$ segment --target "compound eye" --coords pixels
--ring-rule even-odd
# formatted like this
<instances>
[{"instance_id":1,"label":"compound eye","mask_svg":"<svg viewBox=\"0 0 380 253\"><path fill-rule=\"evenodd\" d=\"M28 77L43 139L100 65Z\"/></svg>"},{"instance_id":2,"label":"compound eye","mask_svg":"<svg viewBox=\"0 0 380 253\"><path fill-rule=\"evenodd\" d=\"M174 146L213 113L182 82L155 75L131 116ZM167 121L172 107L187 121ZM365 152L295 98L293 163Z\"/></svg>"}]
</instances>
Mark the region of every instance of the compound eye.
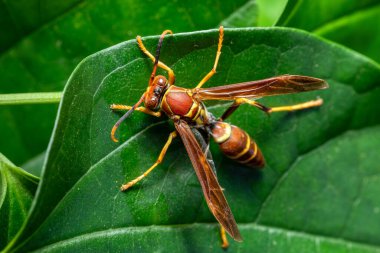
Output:
<instances>
[{"instance_id":1,"label":"compound eye","mask_svg":"<svg viewBox=\"0 0 380 253\"><path fill-rule=\"evenodd\" d=\"M154 96L150 98L152 99L150 100L153 105L154 103L154 106L157 102L157 97Z\"/></svg>"},{"instance_id":2,"label":"compound eye","mask_svg":"<svg viewBox=\"0 0 380 253\"><path fill-rule=\"evenodd\" d=\"M145 102L145 106L150 109L155 109L158 103L158 100L156 96L152 96L148 98Z\"/></svg>"},{"instance_id":3,"label":"compound eye","mask_svg":"<svg viewBox=\"0 0 380 253\"><path fill-rule=\"evenodd\" d=\"M167 81L167 80L164 76L160 75L159 74L156 78L156 84L162 87L166 85Z\"/></svg>"},{"instance_id":4,"label":"compound eye","mask_svg":"<svg viewBox=\"0 0 380 253\"><path fill-rule=\"evenodd\" d=\"M154 94L157 96L161 94L162 89L158 87L157 86L154 90Z\"/></svg>"}]
</instances>

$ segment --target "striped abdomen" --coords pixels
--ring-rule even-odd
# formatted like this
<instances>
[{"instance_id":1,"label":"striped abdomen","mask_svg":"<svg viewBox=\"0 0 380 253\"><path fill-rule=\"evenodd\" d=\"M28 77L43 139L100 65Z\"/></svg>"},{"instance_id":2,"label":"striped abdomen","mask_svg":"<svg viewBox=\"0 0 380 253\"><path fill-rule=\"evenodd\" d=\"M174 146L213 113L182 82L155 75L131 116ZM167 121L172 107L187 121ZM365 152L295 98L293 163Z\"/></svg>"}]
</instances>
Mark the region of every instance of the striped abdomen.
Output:
<instances>
[{"instance_id":1,"label":"striped abdomen","mask_svg":"<svg viewBox=\"0 0 380 253\"><path fill-rule=\"evenodd\" d=\"M246 165L250 167L261 168L265 166L265 161L262 153L255 142L250 137L246 132L238 127L229 124L224 122L217 121L213 124L211 129L214 140L218 143L221 150L226 156L238 162Z\"/></svg>"}]
</instances>

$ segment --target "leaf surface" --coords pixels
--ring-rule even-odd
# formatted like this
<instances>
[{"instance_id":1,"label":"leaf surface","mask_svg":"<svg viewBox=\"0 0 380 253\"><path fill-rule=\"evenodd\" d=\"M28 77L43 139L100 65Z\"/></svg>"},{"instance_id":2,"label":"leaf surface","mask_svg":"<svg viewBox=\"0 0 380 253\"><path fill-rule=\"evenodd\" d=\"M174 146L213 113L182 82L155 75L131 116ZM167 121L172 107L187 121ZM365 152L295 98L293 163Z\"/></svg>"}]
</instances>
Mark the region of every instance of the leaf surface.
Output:
<instances>
[{"instance_id":1,"label":"leaf surface","mask_svg":"<svg viewBox=\"0 0 380 253\"><path fill-rule=\"evenodd\" d=\"M21 227L26 218L34 196L38 183L38 178L17 167L13 164L4 156L0 152L0 218L1 216L0 225L0 250L4 248L10 240L11 241Z\"/></svg>"},{"instance_id":2,"label":"leaf surface","mask_svg":"<svg viewBox=\"0 0 380 253\"><path fill-rule=\"evenodd\" d=\"M323 0L319 1L305 0L289 0L283 13L276 25L298 28L310 31L316 34L353 49L369 57L378 62L380 61L380 55L378 52L378 47L380 40L380 26L379 22L380 8L380 4L378 0L353 1L341 0L335 1Z\"/></svg>"},{"instance_id":3,"label":"leaf surface","mask_svg":"<svg viewBox=\"0 0 380 253\"><path fill-rule=\"evenodd\" d=\"M379 5L359 11L330 23L314 31L314 33L349 47L367 56L380 63L380 55L378 50L380 43L380 3Z\"/></svg>"},{"instance_id":4,"label":"leaf surface","mask_svg":"<svg viewBox=\"0 0 380 253\"><path fill-rule=\"evenodd\" d=\"M131 0L103 1L99 0L89 1L70 0L66 1L49 1L24 0L20 1L1 1L0 6L0 33L7 36L0 36L0 93L54 92L62 90L70 74L81 60L93 53L123 41L134 38L139 34L143 36L159 34L166 29L171 29L175 32L180 32L216 28L222 20L226 19L249 1L243 0L234 1L210 0L195 3L191 1L145 1ZM18 166L46 150L57 112L57 105L21 105L19 106L2 106L0 112L0 141L0 150ZM249 24L256 21L251 19L244 24ZM253 2L250 6L257 5Z\"/></svg>"},{"instance_id":5,"label":"leaf surface","mask_svg":"<svg viewBox=\"0 0 380 253\"><path fill-rule=\"evenodd\" d=\"M218 171L218 177L237 221L241 225L244 242L240 244L231 241L232 248L238 248L245 252L263 252L268 248L283 252L291 245L296 249L311 252L371 252L380 250L378 212L380 205L376 183L379 167L374 164L380 137L378 112L380 108L377 102L380 92L377 83L380 77L380 66L360 55L335 44L324 41L308 33L293 29L277 28L260 29L226 29L224 45L217 73L206 85L212 86L260 79L282 74L308 75L325 79L330 85L329 90L266 98L260 101L267 106L288 105L322 97L326 103L320 108L299 112L274 114L269 117L245 104L230 118L230 122L246 130L259 144L267 161L267 167L260 173L245 168L223 157L215 145L211 148ZM65 90L38 193L30 216L18 238L10 244L8 249L20 252L45 249L49 252L64 250L71 251L90 251L97 247L104 251L117 251L121 249L174 250L180 249L198 250L219 249L219 239L215 221L208 209L202 195L201 189L181 142L177 139L170 148L162 164L143 181L125 193L118 192L120 185L138 176L154 162L173 127L165 117L158 119L136 112L121 126L118 132L121 144L112 143L109 134L113 125L121 115L110 111L108 106L113 103L134 104L146 88L152 64L138 49L136 42L132 40L119 44L90 56L78 65L70 78ZM176 72L177 86L192 87L212 68L218 40L217 30L171 35L164 40L161 59ZM209 109L218 116L228 107L226 103L208 104ZM143 38L147 49L154 51L158 37Z\"/></svg>"}]
</instances>

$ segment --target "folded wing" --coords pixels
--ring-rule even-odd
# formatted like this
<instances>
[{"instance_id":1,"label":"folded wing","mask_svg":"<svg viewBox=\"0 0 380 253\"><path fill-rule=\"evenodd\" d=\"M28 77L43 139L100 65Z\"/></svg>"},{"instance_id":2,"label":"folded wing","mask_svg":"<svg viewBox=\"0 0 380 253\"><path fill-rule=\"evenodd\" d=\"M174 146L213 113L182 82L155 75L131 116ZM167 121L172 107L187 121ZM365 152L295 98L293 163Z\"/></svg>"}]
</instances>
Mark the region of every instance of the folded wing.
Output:
<instances>
[{"instance_id":1,"label":"folded wing","mask_svg":"<svg viewBox=\"0 0 380 253\"><path fill-rule=\"evenodd\" d=\"M189 156L201 185L205 198L210 210L218 221L231 236L237 241L241 241L242 239L235 220L228 204L211 166L210 166L205 155L193 134L189 126L185 121L180 120L174 123L177 131L181 137Z\"/></svg>"},{"instance_id":2,"label":"folded wing","mask_svg":"<svg viewBox=\"0 0 380 253\"><path fill-rule=\"evenodd\" d=\"M256 81L246 82L215 87L194 89L193 94L194 98L202 100L234 100L238 98L255 98L275 95L295 93L328 88L328 84L324 80L312 77L296 75L284 75L275 77Z\"/></svg>"}]
</instances>

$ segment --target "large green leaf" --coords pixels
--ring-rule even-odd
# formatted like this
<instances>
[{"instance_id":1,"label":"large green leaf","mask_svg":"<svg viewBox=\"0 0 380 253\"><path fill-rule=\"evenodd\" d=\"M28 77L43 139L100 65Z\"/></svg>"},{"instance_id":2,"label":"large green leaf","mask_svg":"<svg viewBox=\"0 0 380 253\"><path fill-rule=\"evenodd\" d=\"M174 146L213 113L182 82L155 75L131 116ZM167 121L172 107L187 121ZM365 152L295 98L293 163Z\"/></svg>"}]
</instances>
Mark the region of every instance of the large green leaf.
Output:
<instances>
[{"instance_id":1,"label":"large green leaf","mask_svg":"<svg viewBox=\"0 0 380 253\"><path fill-rule=\"evenodd\" d=\"M314 31L314 33L329 39L347 46L370 57L380 63L380 55L379 51L380 39L380 2L376 6L363 10L362 10L332 22Z\"/></svg>"},{"instance_id":2,"label":"large green leaf","mask_svg":"<svg viewBox=\"0 0 380 253\"><path fill-rule=\"evenodd\" d=\"M338 0L334 1L322 0L318 1L308 0L288 0L287 5L276 25L284 26L295 27L311 31L316 29L330 22L343 17L378 4L378 0L361 0L363 1L355 0L351 1L347 0Z\"/></svg>"},{"instance_id":3,"label":"large green leaf","mask_svg":"<svg viewBox=\"0 0 380 253\"><path fill-rule=\"evenodd\" d=\"M289 0L257 0L258 12L258 21L257 19L258 26L273 26L278 20L281 17L284 10L287 5L288 1Z\"/></svg>"},{"instance_id":4,"label":"large green leaf","mask_svg":"<svg viewBox=\"0 0 380 253\"><path fill-rule=\"evenodd\" d=\"M281 15L287 3L287 0L250 0L244 5L235 11L220 24L224 25L226 27L241 27L264 26L271 26L275 24Z\"/></svg>"},{"instance_id":5,"label":"large green leaf","mask_svg":"<svg viewBox=\"0 0 380 253\"><path fill-rule=\"evenodd\" d=\"M0 249L3 249L7 244L16 234L24 222L32 202L38 183L38 178L24 171L13 164L4 156L0 152L0 231Z\"/></svg>"},{"instance_id":6,"label":"large green leaf","mask_svg":"<svg viewBox=\"0 0 380 253\"><path fill-rule=\"evenodd\" d=\"M7 36L0 36L0 53L16 44L16 42L25 37L33 31L46 24L50 21L82 1L78 0L60 1L47 1L42 3L38 0L21 0L17 1L0 1L0 33Z\"/></svg>"},{"instance_id":7,"label":"large green leaf","mask_svg":"<svg viewBox=\"0 0 380 253\"><path fill-rule=\"evenodd\" d=\"M137 34L146 35L158 34L167 29L171 29L175 32L190 31L203 29L216 28L222 20L226 19L246 4L247 0L229 1L214 1L208 0L198 4L191 1L146 1L132 0L104 1L98 0L76 4L80 1L71 0L61 4L57 3L24 0L1 3L5 7L0 9L0 33L6 36L1 36L0 40L9 38L4 45L7 49L0 54L0 93L33 92L44 92L61 91L68 77L78 63L87 56L95 52L125 40L134 38ZM12 161L19 165L45 150L52 130L58 106L46 105L27 105L25 106L9 106L0 108L0 139L5 141L0 141L0 150ZM245 20L245 25L254 25L255 20ZM18 43L10 45L9 43L17 41L22 38Z\"/></svg>"},{"instance_id":8,"label":"large green leaf","mask_svg":"<svg viewBox=\"0 0 380 253\"><path fill-rule=\"evenodd\" d=\"M378 220L378 188L359 181L380 172L376 160L379 130L358 130L380 124L378 98L380 91L376 82L380 77L380 67L358 54L299 30L280 28L261 29L226 29L224 46L217 73L207 85L218 85L259 79L286 73L308 75L326 79L330 85L329 90L261 99L262 103L273 106L301 102L320 96L326 101L321 108L294 113L278 113L269 117L249 106L242 106L229 120L247 131L257 140L266 157L267 167L261 174L245 168L223 157L216 147L211 146L218 169L218 177L237 220L241 227L245 240L242 244L232 243L232 247L248 252L265 252L267 248L274 248L281 252L289 252L290 244L295 251L358 252L380 248ZM139 175L156 159L169 133L173 128L165 118L158 119L137 112L121 126L119 133L121 144L115 144L109 138L110 129L120 116L107 108L111 103L134 104L146 87L152 64L138 49L136 42L132 40L99 52L87 58L78 65L68 82L61 105L37 197L27 223L17 238L8 248L19 252L45 249L49 251L97 251L152 250L176 251L181 249L210 251L220 249L215 220L209 212L196 177L181 142L175 141L162 164L147 178L126 193L119 192L119 185ZM193 87L212 68L218 36L216 30L208 31L168 36L164 42L161 59L175 70L178 86ZM227 106L224 102L208 106L215 115L220 115ZM144 38L147 48L153 51L157 42L157 37Z\"/></svg>"},{"instance_id":9,"label":"large green leaf","mask_svg":"<svg viewBox=\"0 0 380 253\"><path fill-rule=\"evenodd\" d=\"M24 170L34 175L39 177L41 174L41 173L43 166L44 161L46 157L46 152L44 152L31 159L21 166Z\"/></svg>"},{"instance_id":10,"label":"large green leaf","mask_svg":"<svg viewBox=\"0 0 380 253\"><path fill-rule=\"evenodd\" d=\"M380 4L378 0L340 0L336 1L322 0L317 1L309 0L289 0L285 10L282 14L280 19L276 25L299 28L307 30L351 48L377 61L380 61L380 55L378 52L378 47L380 39L380 28L379 18L380 12Z\"/></svg>"}]
</instances>

